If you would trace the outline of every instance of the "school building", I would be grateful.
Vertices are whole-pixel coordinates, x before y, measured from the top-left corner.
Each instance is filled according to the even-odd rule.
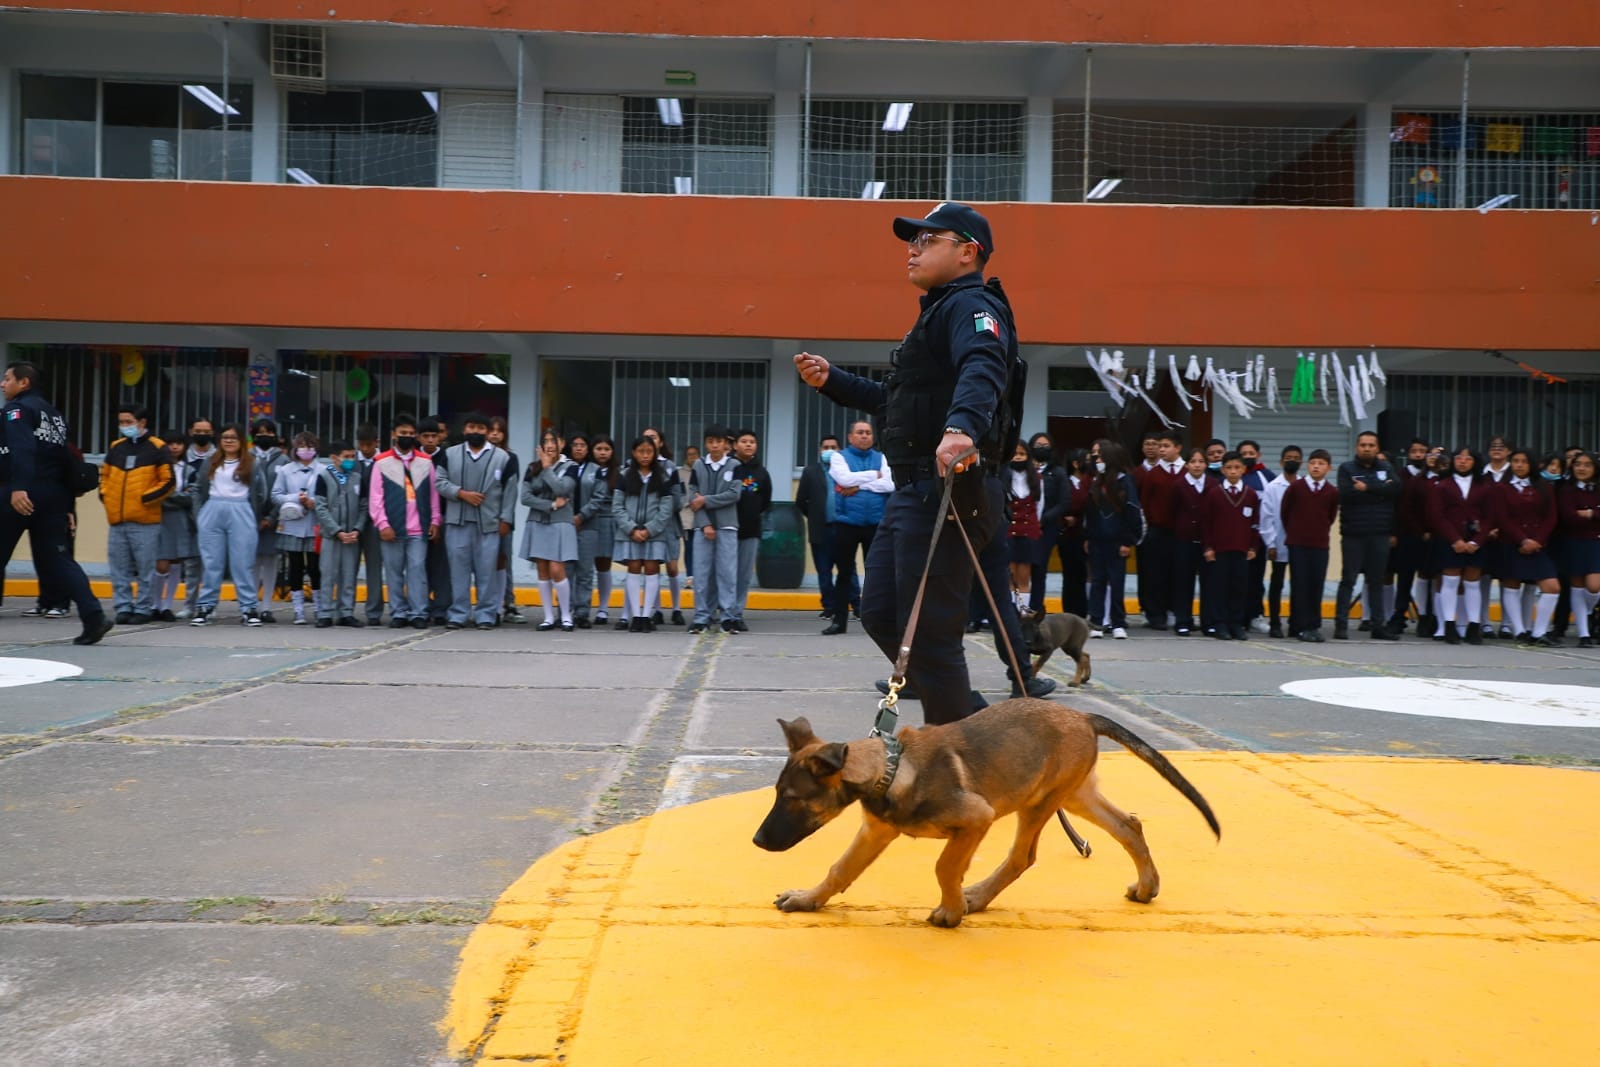
[[[1142,0],[1069,6],[1032,0],[992,8],[957,2],[616,3],[351,0],[314,9],[293,0],[35,0],[0,13],[0,346],[39,362],[87,451],[103,449],[122,401],[151,406],[156,428],[265,414],[332,439],[401,411],[508,414],[514,451],[530,456],[540,426],[633,433],[653,423],[679,448],[711,420],[758,430],[769,470],[793,470],[848,419],[797,382],[789,359],[802,348],[877,374],[917,309],[888,220],[961,199],[988,213],[1031,374],[1026,426],[1075,445],[1109,432],[1132,441],[1163,411],[1195,439],[1255,437],[1269,456],[1287,442],[1348,455],[1358,428],[1476,443],[1497,431],[1537,449],[1600,444],[1600,26],[1586,4],[1361,0],[1285,5],[1258,0],[1194,9]],[[1383,377],[1363,376],[1348,399],[1288,404],[1298,353],[1340,353],[1348,367],[1375,350]],[[1280,404],[1254,379],[1252,419],[1213,399],[1184,408],[1169,371],[1270,368]],[[1119,350],[1151,396],[1117,408],[1085,357]]]

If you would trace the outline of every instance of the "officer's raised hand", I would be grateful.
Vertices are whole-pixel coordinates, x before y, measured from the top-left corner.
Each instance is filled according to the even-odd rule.
[[[797,371],[804,382],[814,388],[820,388],[826,384],[830,373],[830,365],[824,357],[802,352],[793,357]]]
[[[937,469],[940,477],[944,477],[954,463],[957,474],[963,472],[972,465],[977,457],[969,456],[960,462],[956,462],[958,457],[972,448],[974,443],[971,437],[952,428],[946,430],[936,453]]]

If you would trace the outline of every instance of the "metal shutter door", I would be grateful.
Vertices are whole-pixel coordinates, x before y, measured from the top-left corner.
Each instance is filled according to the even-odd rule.
[[[1263,462],[1276,473],[1281,450],[1290,445],[1299,446],[1307,458],[1314,449],[1322,448],[1329,452],[1334,466],[1352,457],[1355,429],[1340,425],[1338,404],[1324,405],[1317,403],[1295,406],[1279,412],[1259,410],[1249,420],[1235,417],[1230,420],[1230,448],[1242,440],[1254,440],[1259,444]]]
[[[623,110],[621,97],[605,95],[548,94],[545,102],[542,175],[541,187],[546,190],[584,192],[620,192],[622,183],[622,154]]]
[[[486,189],[512,189],[517,187],[517,112],[514,92],[505,91],[474,91],[446,90],[441,95],[441,158],[440,187],[449,188]]]

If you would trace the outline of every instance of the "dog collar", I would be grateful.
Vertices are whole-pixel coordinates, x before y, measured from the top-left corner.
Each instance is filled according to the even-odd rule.
[[[873,786],[869,794],[870,798],[876,800],[884,798],[896,775],[902,753],[902,745],[896,738],[883,734],[881,738],[885,751],[885,769]]]

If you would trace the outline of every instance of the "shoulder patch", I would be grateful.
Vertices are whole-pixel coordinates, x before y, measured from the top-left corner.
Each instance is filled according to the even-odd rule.
[[[989,333],[997,338],[1001,338],[1001,332],[999,324],[995,316],[986,311],[979,311],[974,313],[974,325],[976,333]]]
[[[13,408],[6,413],[6,417],[8,421],[13,421],[20,420],[23,411],[19,408]]]

